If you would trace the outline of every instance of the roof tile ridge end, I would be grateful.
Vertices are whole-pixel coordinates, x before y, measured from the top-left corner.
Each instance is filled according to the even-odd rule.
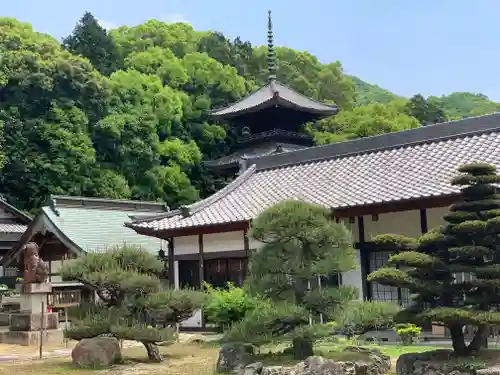
[[[214,203],[225,196],[229,194],[250,178],[249,177],[253,175],[257,168],[254,163],[232,182],[206,199],[199,201],[190,205],[182,206],[181,205],[180,210],[184,217],[188,217],[210,205]]]
[[[135,224],[147,223],[153,221],[170,218],[171,217],[181,214],[181,210],[180,209],[176,209],[164,213],[160,213],[157,215],[153,215],[139,219],[132,219],[132,221],[128,224],[132,226],[137,225]]]

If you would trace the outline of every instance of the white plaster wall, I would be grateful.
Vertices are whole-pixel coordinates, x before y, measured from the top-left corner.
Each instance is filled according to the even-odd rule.
[[[397,234],[412,237],[417,237],[421,236],[420,214],[420,210],[413,210],[409,211],[403,211],[380,214],[378,217],[378,221],[373,221],[371,216],[364,216],[365,241],[371,241],[372,238],[379,234]]]
[[[61,282],[63,281],[61,276],[59,275],[52,275],[54,276],[50,276],[50,280],[48,281],[53,282]]]
[[[339,223],[343,225],[351,232],[353,245],[359,241],[358,219],[357,217],[354,219],[354,223],[350,223],[350,222],[349,218],[342,218]]]
[[[249,237],[249,249],[252,250],[257,250],[261,248],[264,244],[261,242],[254,239],[250,236]]]
[[[449,212],[448,206],[444,207],[442,207],[427,209],[427,220],[428,228],[429,230],[442,225],[446,224],[447,223],[443,220],[443,216]]]
[[[50,269],[51,273],[59,273],[61,270],[62,265],[62,261],[61,260],[57,260],[55,261],[51,261],[50,264]]]
[[[354,269],[347,272],[342,272],[342,285],[347,285],[352,286],[357,288],[359,292],[358,295],[358,299],[363,300],[363,292],[362,290],[363,286],[361,270],[360,265],[360,254],[359,250],[356,250],[356,259],[357,267]]]
[[[174,255],[197,254],[199,250],[198,234],[193,236],[174,237]]]
[[[212,252],[225,251],[244,250],[244,231],[232,231],[234,232],[229,232],[209,234],[203,235],[203,249],[205,253]]]
[[[210,252],[216,252],[240,250],[244,250],[244,231],[235,231],[233,232],[228,232],[203,235],[203,250],[205,253]],[[199,250],[199,240],[197,235],[192,236],[175,237],[174,241],[174,255],[198,254]]]

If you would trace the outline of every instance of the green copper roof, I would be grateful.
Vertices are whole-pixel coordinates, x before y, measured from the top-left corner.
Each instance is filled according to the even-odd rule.
[[[63,207],[58,209],[60,215],[56,215],[54,211],[48,207],[43,207],[43,212],[52,223],[72,242],[77,246],[79,250],[86,252],[101,252],[116,246],[127,244],[140,246],[152,252],[157,252],[160,248],[160,239],[135,234],[137,233],[123,225],[131,221],[129,216],[137,212],[131,211],[123,211],[99,209],[92,209],[68,207]]]
[[[132,221],[131,217],[140,217],[157,216],[168,211],[168,207],[163,203],[104,199],[62,196],[52,196],[46,206],[42,207],[39,213],[29,226],[17,244],[2,260],[2,264],[8,264],[17,256],[23,245],[30,241],[38,233],[52,232],[72,253],[93,252],[103,252],[117,246],[121,246],[125,244],[138,246],[152,253],[156,253],[162,248],[161,239],[137,234],[135,231],[124,225]],[[167,247],[163,243],[163,248]]]
[[[124,224],[131,221],[130,216],[141,215],[157,215],[168,210],[165,204],[161,203],[87,198],[75,197],[53,196],[48,206],[43,207],[41,214],[45,216],[46,228],[52,231],[59,237],[64,237],[72,243],[77,250],[87,252],[101,252],[111,248],[125,244],[140,246],[148,251],[157,252],[160,248],[160,239],[137,234],[131,229],[127,228]]]

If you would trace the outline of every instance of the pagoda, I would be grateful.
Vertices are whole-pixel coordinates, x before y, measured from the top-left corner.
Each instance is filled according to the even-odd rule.
[[[312,146],[314,142],[314,137],[304,131],[305,123],[311,122],[334,115],[339,111],[339,106],[322,103],[306,97],[280,82],[276,79],[276,58],[274,49],[271,11],[268,11],[268,50],[267,54],[268,80],[267,84],[243,99],[229,106],[211,111],[211,117],[216,120],[229,123],[234,126],[238,135],[237,141],[230,154],[215,160],[205,161],[204,165],[212,172],[228,176],[237,174],[241,164],[247,159],[278,153],[296,150]]]

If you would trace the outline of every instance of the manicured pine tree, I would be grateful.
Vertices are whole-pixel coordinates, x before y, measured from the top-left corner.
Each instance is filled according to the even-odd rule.
[[[139,248],[125,246],[101,253],[90,253],[71,261],[65,261],[62,270],[62,275],[65,280],[78,281],[93,289],[100,299],[96,302],[87,302],[69,311],[72,325],[64,332],[68,338],[78,340],[104,335],[112,335],[119,339],[140,341],[145,346],[150,361],[161,361],[161,356],[156,343],[174,341],[176,324],[189,317],[203,305],[204,293],[187,290],[174,290],[164,289],[158,276],[163,270],[163,263],[148,252]]]
[[[374,272],[369,276],[369,280],[388,285],[407,288],[413,293],[413,304],[404,310],[398,318],[399,321],[425,322],[442,325],[449,329],[455,352],[460,355],[466,355],[477,351],[486,344],[490,326],[500,326],[500,236],[500,197],[497,185],[500,181],[494,166],[480,163],[472,163],[459,168],[460,174],[451,181],[452,185],[460,186],[463,200],[450,206],[450,211],[444,218],[448,225],[434,229],[417,240],[393,235],[376,236],[375,241],[382,247],[393,249],[403,246],[416,249],[399,252],[390,258],[389,265]],[[463,329],[466,325],[477,327],[476,332],[470,344],[466,345]],[[459,274],[471,275],[463,280],[455,276]]]
[[[326,320],[333,315],[336,308],[355,297],[358,291],[354,288],[346,286],[332,287],[325,285],[319,287],[317,278],[349,270],[355,267],[355,260],[350,232],[341,224],[337,224],[332,219],[330,211],[322,207],[298,201],[284,201],[264,211],[252,222],[251,235],[264,245],[251,257],[250,274],[246,286],[251,293],[267,298],[270,302],[249,313],[242,322],[235,325],[225,337],[230,341],[243,341],[259,344],[278,338],[287,337],[293,339],[293,350],[295,359],[304,359],[312,355],[313,343],[316,334],[315,327],[309,327],[311,316],[322,314]]]

